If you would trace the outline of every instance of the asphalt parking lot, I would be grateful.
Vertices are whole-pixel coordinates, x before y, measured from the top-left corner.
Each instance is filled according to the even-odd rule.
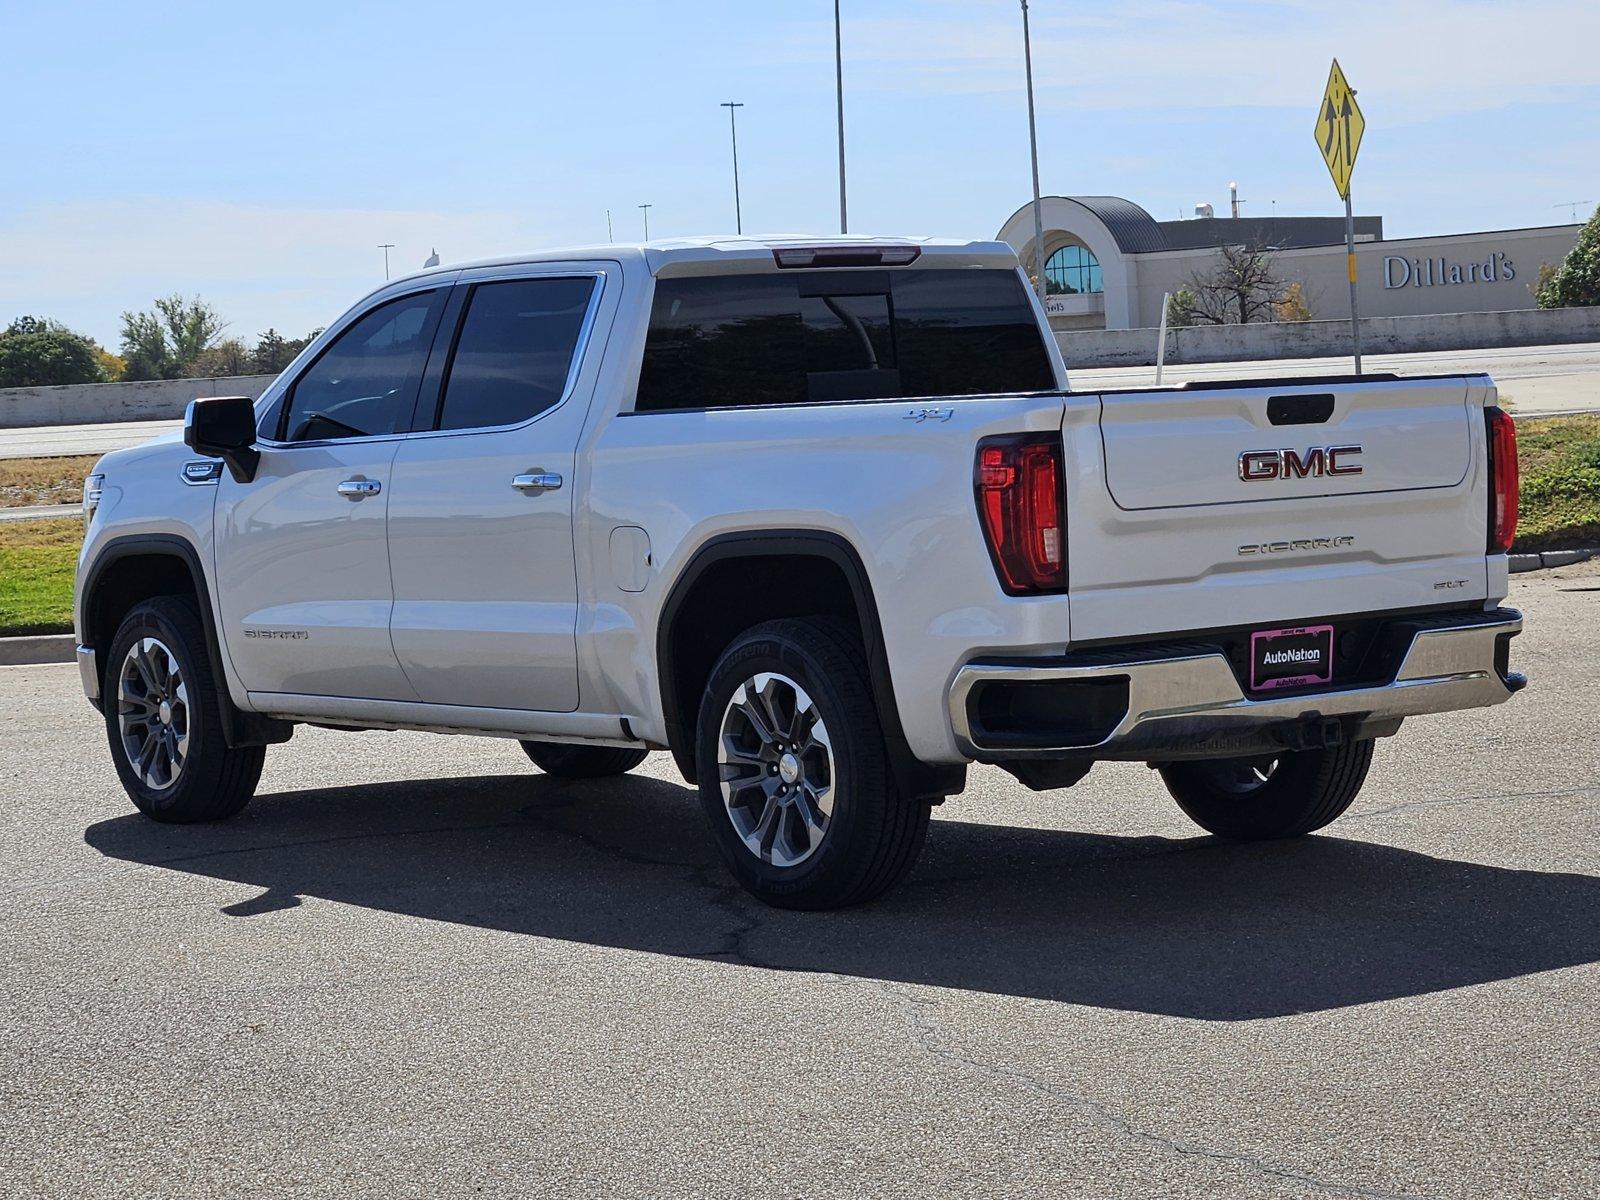
[[[131,813],[71,666],[0,668],[0,963],[0,1196],[574,1196],[1595,1197],[1600,1191],[1600,572],[1593,564],[1517,578],[1512,595],[1530,622],[1512,657],[1535,681],[1498,710],[1414,720],[1380,747],[1373,777],[1352,812],[1321,837],[1237,848],[1198,835],[1143,766],[1102,766],[1074,790],[1037,796],[990,769],[940,811],[912,883],[871,908],[819,917],[763,910],[734,889],[715,861],[693,798],[660,755],[626,783],[558,786],[535,773],[512,742],[305,730],[270,754],[259,798],[238,821],[217,827],[163,828]]]

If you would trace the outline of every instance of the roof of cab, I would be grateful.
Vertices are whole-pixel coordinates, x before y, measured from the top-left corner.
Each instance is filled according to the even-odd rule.
[[[448,264],[415,273],[411,278],[475,268],[537,263],[629,258],[643,261],[652,275],[671,265],[748,263],[753,260],[770,263],[774,249],[803,246],[888,245],[917,245],[923,256],[957,257],[972,265],[1016,267],[1016,251],[1005,242],[885,235],[794,234],[751,236],[708,236],[653,240],[648,242],[607,243],[552,248]]]

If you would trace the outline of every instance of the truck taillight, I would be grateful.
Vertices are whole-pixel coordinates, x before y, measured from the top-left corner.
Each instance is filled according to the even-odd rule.
[[[1509,551],[1515,536],[1519,502],[1519,471],[1514,423],[1510,415],[1497,407],[1486,408],[1491,488],[1489,511],[1487,548],[1489,553],[1503,553]]]
[[[1062,447],[1058,434],[987,437],[978,443],[975,471],[975,491],[981,524],[1002,586],[1010,595],[1056,591],[1066,587],[1065,532],[1062,511]]]

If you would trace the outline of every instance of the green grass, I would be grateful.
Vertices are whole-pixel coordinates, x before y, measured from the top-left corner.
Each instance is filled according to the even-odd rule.
[[[1600,413],[1526,420],[1517,422],[1521,492],[1515,553],[1600,546]]]
[[[1514,549],[1519,552],[1600,546],[1600,413],[1519,421],[1517,425],[1521,479],[1519,530]],[[75,518],[0,523],[0,636],[64,632],[71,630],[71,592],[83,525]],[[19,462],[9,469],[15,483],[30,487],[53,482],[40,476],[76,481],[93,461],[54,460],[72,465],[58,472]],[[7,472],[0,468],[0,487]]]
[[[83,536],[83,522],[74,518],[0,522],[0,636],[69,632],[72,627],[72,591],[76,561]]]

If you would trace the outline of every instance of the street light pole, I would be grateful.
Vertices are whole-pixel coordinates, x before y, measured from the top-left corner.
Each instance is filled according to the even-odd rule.
[[[742,234],[742,212],[740,202],[736,126],[736,108],[744,106],[742,102],[723,102],[720,106],[729,108],[730,114],[730,130],[732,142],[733,173],[736,213],[736,232]]]
[[[650,204],[641,204],[637,206],[641,209],[643,214],[644,228],[644,240],[649,242],[648,209],[654,205]]]
[[[1044,250],[1042,232],[1042,218],[1033,81],[1031,66],[1031,42],[1028,17],[1028,0],[1021,0],[1024,38],[1026,80],[1028,105],[1033,191],[1033,209],[1035,232],[1035,247],[1036,289],[1042,304],[1046,294],[1046,283],[1044,273]]]
[[[840,234],[848,233],[846,190],[844,107],[842,76],[842,37],[840,7],[840,0],[835,0],[836,83],[839,174]]]
[[[384,253],[384,264],[385,276],[386,282],[390,277],[389,250],[394,248],[394,244],[390,243],[380,244],[378,248],[382,249]]]

